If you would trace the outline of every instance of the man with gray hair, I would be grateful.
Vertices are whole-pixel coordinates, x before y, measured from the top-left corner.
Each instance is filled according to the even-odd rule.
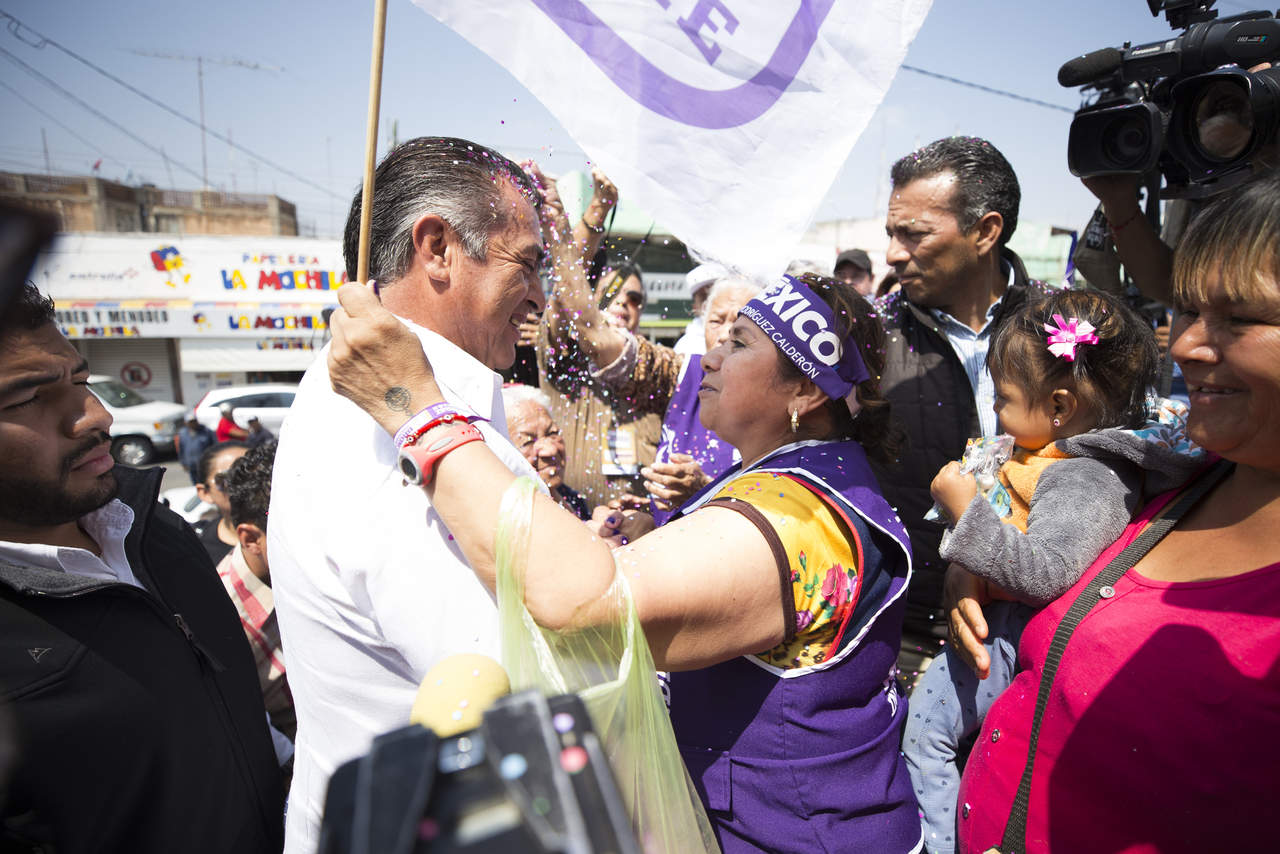
[[[933,503],[928,487],[941,466],[962,456],[968,437],[995,435],[994,387],[984,362],[991,336],[1015,307],[1046,292],[1047,284],[1029,279],[1021,259],[1006,246],[1016,227],[1021,191],[1011,165],[988,141],[972,137],[950,137],[936,141],[900,159],[891,169],[893,188],[886,221],[889,243],[886,257],[903,287],[883,301],[881,312],[888,335],[881,387],[910,436],[908,450],[894,467],[873,464],[886,497],[898,511],[910,535],[914,560],[899,665],[904,686],[909,688],[938,651],[948,629],[942,610],[945,565],[937,554],[943,527],[923,518]]]
[[[372,737],[406,723],[420,680],[441,658],[462,653],[497,654],[497,613],[494,601],[472,572],[422,490],[405,486],[396,466],[398,446],[369,416],[332,390],[323,352],[306,373],[280,435],[272,487],[268,536],[273,589],[298,721],[295,767],[287,821],[286,851],[310,853],[316,847],[328,778],[339,764],[367,751]],[[521,321],[545,305],[539,274],[544,255],[537,190],[521,168],[492,149],[457,138],[419,138],[391,150],[376,171],[370,243],[370,277],[378,283],[383,304],[417,334],[451,408],[474,423],[490,446],[516,474],[537,475],[508,438],[497,370],[512,364]],[[356,277],[361,195],[355,194],[343,239],[348,276]],[[409,419],[424,408],[405,389],[390,389],[384,405]]]

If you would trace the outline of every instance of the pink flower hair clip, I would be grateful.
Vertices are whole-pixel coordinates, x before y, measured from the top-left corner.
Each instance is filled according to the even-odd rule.
[[[1095,332],[1095,328],[1088,322],[1075,317],[1065,321],[1061,314],[1053,314],[1053,320],[1057,325],[1045,322],[1044,329],[1049,333],[1048,342],[1048,350],[1055,356],[1071,361],[1075,361],[1076,345],[1099,343],[1099,339]]]

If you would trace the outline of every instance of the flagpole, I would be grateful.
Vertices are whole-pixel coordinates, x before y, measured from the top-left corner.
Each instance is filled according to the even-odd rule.
[[[382,73],[387,0],[375,0],[374,22],[367,123],[365,155],[358,250],[357,281],[364,282],[369,278],[369,237],[373,200]]]

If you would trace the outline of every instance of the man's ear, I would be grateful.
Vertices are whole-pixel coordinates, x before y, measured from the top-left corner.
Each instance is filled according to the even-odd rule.
[[[999,212],[989,211],[978,220],[971,230],[976,237],[975,247],[979,254],[986,254],[996,250],[1003,231],[1003,217]]]
[[[243,551],[252,554],[259,556],[265,555],[266,547],[266,536],[264,531],[256,525],[251,523],[240,523],[236,528],[237,537]]]
[[[437,214],[425,214],[416,221],[412,230],[412,235],[415,254],[415,263],[422,266],[431,281],[445,283],[449,281],[450,275],[448,254],[453,237],[452,228]]]

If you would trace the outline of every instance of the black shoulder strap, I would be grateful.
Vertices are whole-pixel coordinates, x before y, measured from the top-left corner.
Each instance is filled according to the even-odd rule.
[[[1185,491],[1155,516],[1141,534],[1110,562],[1078,596],[1059,623],[1048,650],[1042,672],[1030,734],[1027,760],[1010,813],[999,851],[1003,854],[1022,854],[1026,849],[1027,812],[1035,757],[1040,727],[1055,676],[1072,633],[1084,618],[1101,600],[1115,595],[1113,585],[1165,536],[1190,509],[1234,468],[1234,464],[1222,459],[1201,476]]]

